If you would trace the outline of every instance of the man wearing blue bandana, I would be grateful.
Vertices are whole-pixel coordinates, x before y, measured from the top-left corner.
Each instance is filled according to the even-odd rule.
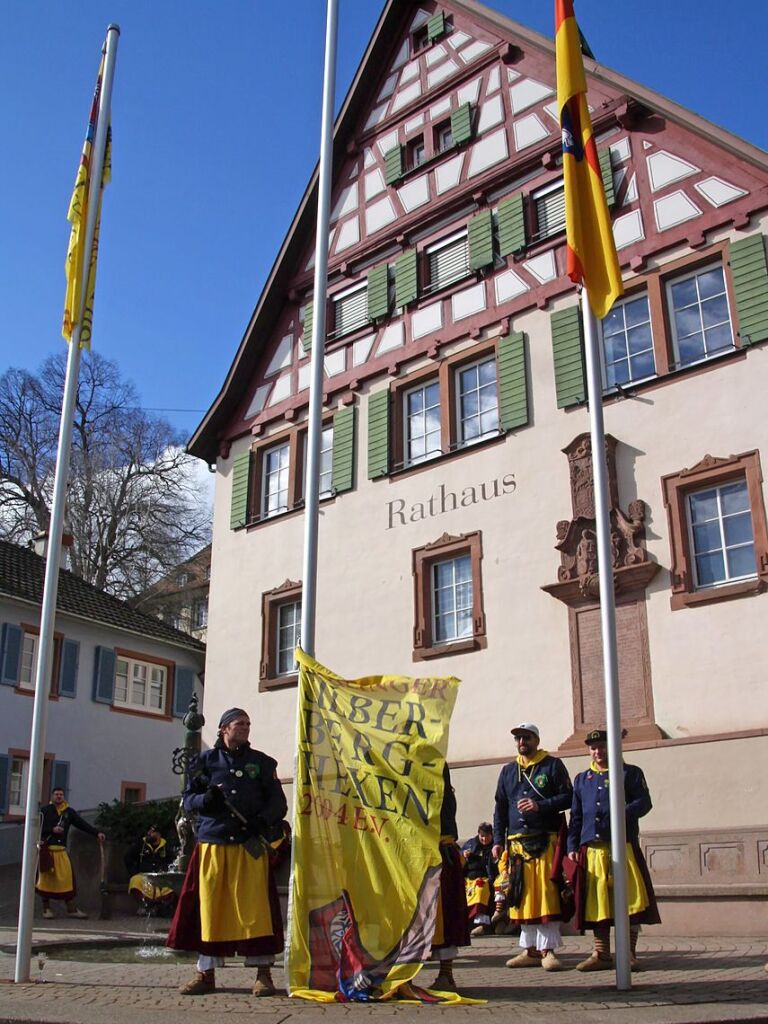
[[[276,993],[270,971],[275,955],[283,950],[283,928],[271,860],[274,843],[282,838],[282,822],[288,806],[276,772],[277,764],[271,757],[249,746],[250,720],[244,709],[231,708],[221,716],[215,747],[199,755],[191,766],[184,798],[185,811],[198,814],[196,847],[192,855],[166,944],[171,948],[199,952],[196,976],[179,990],[185,995],[204,995],[215,991],[215,969],[223,956],[245,955],[246,965],[258,968],[253,994],[260,997]]]
[[[610,951],[610,929],[613,922],[613,889],[611,861],[608,754],[606,730],[593,730],[584,738],[591,756],[590,769],[576,775],[568,834],[568,856],[573,866],[568,873],[573,876],[576,908],[575,927],[593,929],[594,949],[591,955],[577,965],[577,970],[588,972],[613,969],[613,961]],[[624,764],[623,771],[626,811],[627,900],[630,920],[630,964],[633,971],[638,969],[636,949],[640,924],[659,923],[660,919],[649,873],[639,845],[639,819],[651,811],[652,803],[643,771],[635,765]]]
[[[559,884],[565,839],[565,810],[570,806],[572,793],[570,778],[562,761],[539,748],[540,736],[538,727],[531,723],[523,723],[511,730],[516,742],[519,756],[502,769],[496,790],[493,829],[494,844],[493,855],[497,860],[505,853],[509,877],[508,898],[508,920],[520,926],[520,953],[507,961],[506,966],[512,968],[541,967],[549,971],[561,970],[562,965],[555,952],[561,946],[560,929],[562,910]]]

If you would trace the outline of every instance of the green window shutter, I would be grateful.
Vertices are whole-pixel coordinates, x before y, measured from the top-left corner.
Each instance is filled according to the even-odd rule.
[[[172,714],[175,718],[182,718],[187,713],[194,689],[195,675],[194,670],[186,667],[177,667],[175,671]]]
[[[58,695],[75,698],[79,663],[79,642],[64,638],[61,651],[58,687]]]
[[[578,305],[551,314],[551,326],[557,403],[558,409],[582,403],[586,400],[586,390],[583,347],[583,332],[581,316]]]
[[[730,250],[731,274],[739,321],[741,345],[746,347],[768,337],[768,275],[764,239],[760,233],[731,243]]]
[[[499,425],[505,430],[512,430],[529,424],[525,345],[525,335],[521,332],[516,332],[499,340],[497,354],[498,391],[499,403]]]
[[[500,203],[498,209],[498,223],[499,252],[502,257],[519,252],[525,248],[526,243],[524,205],[523,193],[519,193]]]
[[[342,407],[335,412],[333,422],[332,479],[333,490],[337,493],[351,490],[353,486],[354,464],[354,434],[355,412],[354,407]]]
[[[384,159],[385,163],[385,179],[387,185],[392,185],[402,177],[404,170],[404,148],[401,144],[386,152]]]
[[[389,280],[389,268],[386,263],[371,270],[368,275],[367,295],[368,299],[368,320],[381,320],[386,319],[389,313],[389,298],[388,294]]]
[[[234,530],[244,527],[247,521],[248,498],[251,452],[245,452],[235,458],[233,462],[232,475],[231,510],[230,529]]]
[[[304,352],[310,352],[312,343],[313,317],[313,302],[308,302],[305,307],[304,314],[303,330],[302,345]]]
[[[454,145],[459,145],[468,142],[472,136],[472,111],[471,104],[465,103],[451,114],[451,128]]]
[[[412,249],[399,256],[395,262],[395,300],[397,307],[403,308],[416,299],[418,295],[418,278],[417,255],[416,249]]]
[[[113,649],[100,646],[96,646],[95,651],[92,699],[96,702],[109,704],[113,701],[115,669],[116,665],[116,655]]]
[[[608,208],[613,207],[616,198],[610,149],[606,148],[598,151],[598,156],[606,198]]]
[[[431,42],[439,38],[444,35],[446,30],[445,21],[445,16],[443,11],[438,11],[427,21],[427,30],[428,40]]]
[[[368,479],[374,479],[388,475],[389,469],[389,420],[390,398],[388,389],[368,395]]]
[[[468,228],[468,234],[470,265],[471,269],[478,270],[493,264],[494,257],[493,250],[493,228],[491,210],[485,210],[478,214],[469,221]]]

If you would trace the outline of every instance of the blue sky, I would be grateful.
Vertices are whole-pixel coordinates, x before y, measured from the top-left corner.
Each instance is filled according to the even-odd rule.
[[[113,182],[105,194],[93,343],[135,382],[145,408],[167,410],[168,418],[189,435],[217,394],[318,156],[325,3],[319,0],[76,0],[4,0],[0,55],[0,136],[4,144],[5,186],[0,194],[0,309],[0,372],[13,365],[33,369],[63,345],[60,327],[64,288],[63,265],[68,236],[67,212],[103,38],[110,20],[121,26],[113,107]],[[646,0],[642,3],[579,0],[576,13],[597,59],[764,148],[768,147],[768,122],[759,93],[765,86],[764,44],[768,34],[768,4],[763,0],[740,0],[731,6],[718,0]],[[381,10],[384,0],[341,0],[337,104],[341,103]],[[530,28],[551,36],[553,0],[493,0],[492,6]]]

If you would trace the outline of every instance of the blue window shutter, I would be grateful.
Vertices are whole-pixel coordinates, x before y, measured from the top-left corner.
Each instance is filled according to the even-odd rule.
[[[177,666],[175,672],[175,679],[173,703],[173,717],[181,718],[186,714],[194,689],[195,671],[188,668],[181,668]]]
[[[10,772],[10,759],[8,755],[2,754],[0,756],[0,814],[6,814],[8,810]]]
[[[114,688],[114,680],[116,661],[116,656],[113,649],[100,646],[96,646],[95,657],[92,699],[96,702],[111,704],[113,700]]]
[[[58,687],[58,695],[74,698],[76,694],[76,687],[79,662],[79,651],[80,645],[78,641],[64,639],[62,646]]]
[[[70,762],[64,761],[54,761],[52,766],[51,781],[51,792],[57,788],[62,788],[67,795],[69,788],[69,784]]]
[[[4,623],[0,635],[0,683],[13,686],[17,685],[19,678],[19,672],[22,642],[22,631],[19,626],[9,623]]]

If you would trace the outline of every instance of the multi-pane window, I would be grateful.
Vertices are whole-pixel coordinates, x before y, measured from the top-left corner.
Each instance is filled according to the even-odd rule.
[[[441,450],[440,391],[438,381],[433,381],[409,390],[404,395],[405,453],[405,464],[416,463],[439,454]]]
[[[193,624],[194,628],[203,628],[207,626],[208,614],[208,599],[198,599],[193,606]]]
[[[288,507],[289,470],[290,462],[290,445],[288,441],[264,452],[262,499],[261,508],[263,517],[268,517],[286,511]]]
[[[38,638],[36,635],[25,632],[23,637],[19,670],[19,687],[25,689],[34,689],[36,676],[37,666]]]
[[[448,121],[434,128],[434,140],[435,152],[439,154],[452,148],[453,146],[453,135],[451,123]]]
[[[719,353],[733,348],[733,338],[723,269],[720,265],[698,270],[686,276],[669,281],[667,285],[668,306],[677,363],[684,366],[704,360]]]
[[[696,586],[702,588],[754,577],[756,573],[756,565],[753,526],[746,480],[738,480],[696,492],[688,495],[688,511],[691,547],[695,570]]]
[[[319,492],[320,496],[329,496],[332,492],[333,426],[331,425],[322,430],[321,438],[320,455]]]
[[[467,554],[449,560],[436,562],[432,567],[432,619],[433,623],[432,636],[435,644],[443,644],[471,637],[473,633],[472,615],[473,601],[471,556]]]
[[[538,240],[549,237],[560,232],[565,229],[565,202],[564,183],[562,179],[534,191],[531,195],[536,225],[534,238]]]
[[[429,280],[426,290],[434,291],[466,276],[470,273],[469,248],[467,231],[465,230],[426,248],[427,267]]]
[[[280,604],[278,609],[277,622],[276,655],[276,667],[278,676],[288,675],[296,672],[295,651],[300,642],[301,610],[301,601]]]
[[[426,150],[423,135],[411,140],[407,146],[407,167],[412,168],[420,166],[426,160]]]
[[[605,387],[611,388],[651,377],[655,375],[655,362],[649,304],[647,294],[616,302],[601,323],[605,377]]]
[[[8,799],[8,814],[21,815],[25,814],[29,763],[28,759],[14,756],[10,760]]]
[[[114,695],[114,704],[155,714],[164,714],[166,705],[167,670],[164,666],[119,656],[116,660]]]
[[[333,297],[333,336],[337,337],[351,332],[368,323],[368,307],[367,282],[347,290]]]
[[[457,387],[459,443],[466,444],[498,432],[499,425],[496,364],[496,358],[492,357],[457,371]]]

